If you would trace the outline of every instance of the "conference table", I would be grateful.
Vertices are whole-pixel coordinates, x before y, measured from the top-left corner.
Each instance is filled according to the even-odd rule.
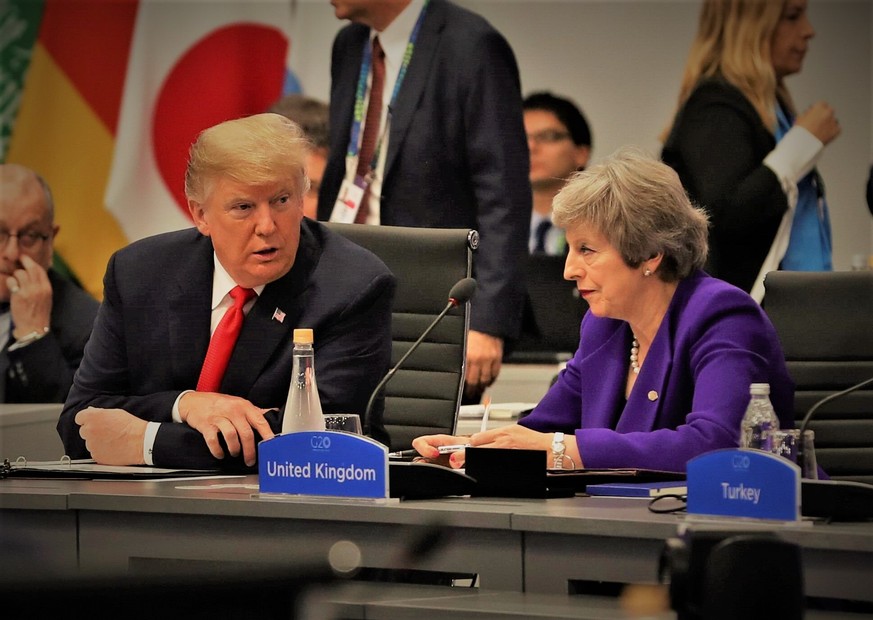
[[[64,448],[56,428],[62,404],[0,404],[0,460],[6,458],[13,461],[19,457],[25,457],[31,460],[57,460],[64,454]]]
[[[656,584],[659,560],[666,540],[689,528],[696,530],[771,532],[801,547],[807,596],[873,602],[873,522],[835,523],[807,520],[791,524],[697,518],[682,514],[656,514],[649,511],[647,499],[578,496],[547,499],[460,497],[406,501],[260,496],[257,475],[152,480],[0,479],[0,551],[12,547],[42,565],[61,570],[104,572],[158,571],[181,562],[271,562],[288,564],[326,556],[337,541],[351,541],[360,551],[360,566],[373,569],[411,569],[443,574],[461,583],[474,582],[478,588],[426,588],[396,584],[375,593],[365,588],[346,595],[348,618],[368,604],[366,617],[396,617],[386,610],[435,608],[525,610],[531,605],[552,610],[543,617],[621,617],[619,609],[589,595],[627,584]],[[54,427],[59,405],[0,407],[1,457],[13,459],[23,451],[33,455],[30,445],[43,445],[46,458],[57,458]],[[427,539],[430,552],[414,551]],[[374,601],[386,609],[374,616]]]
[[[100,571],[160,570],[162,563],[183,561],[294,562],[296,558],[327,555],[336,541],[347,540],[358,546],[363,567],[414,569],[457,575],[475,575],[480,590],[559,595],[586,594],[594,584],[655,583],[663,542],[685,527],[730,531],[771,531],[802,548],[806,595],[873,602],[873,523],[828,523],[805,520],[795,524],[748,522],[740,520],[691,519],[686,515],[650,513],[645,499],[576,496],[571,498],[531,499],[457,497],[414,501],[281,497],[260,497],[255,476],[249,476],[146,480],[75,480],[11,478],[0,480],[0,524],[3,535],[33,549],[34,555],[56,567]],[[424,536],[432,537],[432,551],[416,556],[412,548]]]

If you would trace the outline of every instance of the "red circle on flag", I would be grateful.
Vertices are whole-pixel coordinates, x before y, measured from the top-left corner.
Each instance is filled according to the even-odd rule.
[[[181,57],[168,74],[157,97],[152,125],[152,143],[156,166],[163,181],[184,214],[189,216],[184,193],[184,180],[189,148],[201,131],[223,121],[265,111],[281,95],[288,44],[288,40],[280,30],[266,26],[247,23],[238,23],[215,30],[200,40]]]

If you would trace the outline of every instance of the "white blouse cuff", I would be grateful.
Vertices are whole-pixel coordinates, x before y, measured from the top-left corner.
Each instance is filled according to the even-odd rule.
[[[788,184],[795,185],[807,174],[813,169],[824,149],[824,144],[807,130],[795,124],[778,143],[775,149],[767,155],[763,162],[768,167],[775,173],[784,189]]]

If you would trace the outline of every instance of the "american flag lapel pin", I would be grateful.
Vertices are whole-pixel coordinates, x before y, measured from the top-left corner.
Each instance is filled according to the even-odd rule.
[[[277,307],[272,315],[272,319],[277,321],[283,323],[286,316],[286,313]]]

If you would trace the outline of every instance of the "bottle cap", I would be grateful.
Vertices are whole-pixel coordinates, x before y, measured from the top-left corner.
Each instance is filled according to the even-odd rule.
[[[295,329],[293,333],[293,340],[295,344],[313,344],[313,330],[310,328],[303,328],[301,329]]]
[[[768,383],[752,383],[750,387],[750,394],[764,394],[769,395],[770,391],[770,387]]]

